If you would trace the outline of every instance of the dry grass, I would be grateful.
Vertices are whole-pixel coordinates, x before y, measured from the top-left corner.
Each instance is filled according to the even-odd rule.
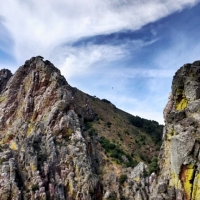
[[[86,105],[86,101],[87,101],[95,114],[95,119],[91,122],[92,126],[97,132],[99,136],[103,136],[111,142],[117,145],[125,152],[131,156],[134,160],[138,161],[143,161],[147,162],[151,160],[154,156],[158,155],[159,145],[156,145],[151,136],[140,129],[132,125],[130,121],[131,115],[115,107],[113,104],[106,100],[101,100],[98,98],[86,94],[75,88],[72,89],[75,100],[76,108],[82,108],[83,110]],[[76,111],[82,114],[80,109]]]

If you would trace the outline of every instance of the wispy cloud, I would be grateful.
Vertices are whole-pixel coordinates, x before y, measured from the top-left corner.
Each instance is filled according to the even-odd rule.
[[[158,66],[162,69],[166,70],[166,71],[170,70],[174,71],[176,70],[182,65],[186,63],[194,62],[196,59],[200,59],[200,53],[199,55],[200,49],[200,44],[196,41],[199,40],[195,37],[194,33],[193,35],[189,33],[183,33],[177,30],[178,31],[173,31],[173,35],[172,33],[170,37],[170,41],[172,44],[168,47],[163,49],[155,54],[154,62],[156,66]]]
[[[153,78],[157,77],[156,78],[162,77],[165,78],[172,77],[174,74],[175,70],[174,69],[172,70],[168,69],[170,70],[164,69],[147,69],[148,67],[147,65],[147,68],[144,68],[134,69],[134,66],[133,69],[124,69],[124,70],[120,72],[120,71],[115,72],[112,76],[127,78],[144,77]]]
[[[135,30],[140,28],[146,24],[157,20],[168,15],[173,12],[181,10],[187,6],[192,6],[199,1],[195,0],[185,0],[173,2],[170,0],[165,1],[159,0],[145,0],[141,1],[129,0],[131,1],[123,0],[124,1],[119,0],[115,1],[103,0],[102,1],[96,0],[91,1],[87,0],[68,1],[66,0],[42,0],[44,1],[36,0],[24,1],[16,0],[12,2],[12,6],[10,6],[10,2],[6,0],[2,0],[1,3],[0,12],[5,20],[4,25],[10,33],[15,43],[14,48],[16,57],[19,62],[23,62],[24,58],[28,58],[34,55],[40,54],[49,59],[50,54],[54,47],[67,41],[74,41],[82,37],[102,34],[106,34],[126,29]]]
[[[192,61],[197,57],[200,47],[192,40],[187,41],[189,34],[184,35],[180,35],[177,30],[172,35],[170,44],[163,47],[162,40],[162,35],[157,28],[152,26],[149,37],[145,34],[141,38],[139,33],[135,38],[130,34],[130,38],[121,40],[120,35],[116,35],[116,38],[109,40],[110,35],[117,33],[140,30],[146,25],[157,21],[171,14],[196,5],[200,0],[122,0],[75,0],[71,1],[67,0],[34,0],[24,1],[18,0],[12,1],[12,6],[9,0],[1,0],[0,13],[0,51],[4,52],[0,57],[4,57],[8,54],[13,56],[16,60],[16,68],[32,56],[41,55],[55,64],[70,83],[74,84],[90,94],[94,94],[102,98],[106,98],[110,100],[119,107],[135,115],[140,115],[143,117],[156,119],[162,123],[162,109],[170,89],[170,84],[171,78],[178,67],[185,62]],[[100,38],[99,42],[94,42],[97,37]],[[164,30],[168,34],[170,30]]]
[[[73,77],[73,75],[76,75],[85,73],[89,73],[92,71],[96,64],[97,65],[100,60],[103,68],[103,62],[109,62],[113,60],[116,60],[121,58],[126,54],[122,47],[117,47],[110,45],[89,45],[85,47],[77,47],[79,48],[69,46],[59,49],[58,49],[56,54],[60,52],[60,55],[64,55],[65,56],[60,56],[59,60],[56,61],[56,63],[59,63],[61,71],[65,76],[67,78]]]
[[[52,57],[57,65],[60,66],[61,72],[68,78],[81,74],[82,75],[86,73],[97,73],[102,75],[105,74],[105,69],[107,73],[107,77],[114,76],[124,77],[129,76],[127,77],[137,76],[139,73],[142,76],[155,76],[156,74],[153,75],[153,70],[149,71],[144,70],[141,74],[141,70],[128,70],[128,71],[124,68],[123,72],[118,71],[118,65],[110,68],[108,67],[112,61],[117,61],[124,58],[132,53],[138,49],[151,44],[157,40],[147,41],[147,42],[140,40],[129,40],[122,43],[124,44],[114,45],[108,41],[107,44],[103,44],[99,45],[88,42],[88,43],[80,46],[66,45],[61,46],[55,49],[53,53],[52,52]],[[155,72],[161,75],[162,72]],[[98,71],[96,70],[98,67]]]

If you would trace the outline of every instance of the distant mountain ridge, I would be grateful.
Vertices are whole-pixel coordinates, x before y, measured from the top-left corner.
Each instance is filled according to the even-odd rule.
[[[154,121],[143,119],[137,116],[133,116],[116,108],[112,103],[105,99],[101,100],[97,98],[84,93],[77,89],[70,86],[57,68],[49,61],[44,61],[41,55],[28,60],[12,75],[10,71],[5,69],[0,70],[0,169],[2,173],[0,177],[0,194],[2,200],[11,199],[77,199],[81,200],[104,199],[112,200],[113,199],[149,199],[149,180],[148,175],[153,171],[158,171],[157,158],[161,142],[162,132],[163,126]]]

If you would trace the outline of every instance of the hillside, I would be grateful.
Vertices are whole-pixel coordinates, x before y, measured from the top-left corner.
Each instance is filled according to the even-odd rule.
[[[100,100],[99,98],[86,94],[76,88],[72,88],[72,92],[75,99],[75,110],[80,116],[84,116],[84,120],[85,128],[89,133],[91,135],[98,134],[98,136],[107,139],[110,143],[114,144],[121,149],[127,154],[132,157],[135,164],[141,161],[147,162],[147,164],[151,163],[151,159],[155,156],[157,156],[160,148],[162,138],[163,126],[158,124],[156,121],[147,120],[139,117],[131,115],[119,109],[108,100],[104,99]],[[92,115],[90,118],[84,111],[88,109],[91,110]]]
[[[25,64],[18,68],[13,76],[9,70],[4,69],[0,71],[0,117],[0,169],[2,173],[0,176],[0,194],[2,200],[13,199],[48,199],[63,200],[67,199],[74,200],[95,200],[106,199],[111,200],[118,199],[122,200],[131,199],[137,200],[142,199],[148,199],[149,193],[149,180],[148,175],[153,171],[158,171],[157,160],[158,151],[160,147],[163,127],[154,121],[146,120],[137,116],[133,116],[116,108],[109,100],[102,100],[84,93],[77,89],[70,86],[57,68],[48,60],[44,61],[42,57],[38,56],[26,61]]]

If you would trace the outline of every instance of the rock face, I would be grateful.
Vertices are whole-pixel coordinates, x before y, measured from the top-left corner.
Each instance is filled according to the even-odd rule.
[[[13,76],[9,70],[1,70],[0,73],[0,199],[5,200],[12,199],[17,200],[38,199],[43,200],[47,199],[54,200],[95,200],[106,199],[110,200],[115,199],[146,200],[148,197],[150,189],[149,184],[149,178],[143,176],[148,170],[145,164],[141,163],[135,168],[127,168],[115,169],[110,161],[105,163],[102,158],[105,156],[98,141],[98,134],[89,137],[87,131],[84,131],[84,119],[91,120],[94,115],[93,111],[86,98],[84,109],[77,108],[76,101],[72,93],[72,89],[68,84],[57,68],[49,61],[43,61],[42,57],[38,56],[26,61],[25,64],[18,69]],[[154,183],[155,178],[153,175],[150,182]],[[161,186],[160,191],[165,191],[165,187]],[[81,111],[77,115],[76,111]],[[125,162],[128,158],[124,157]]]
[[[99,135],[93,130],[87,131],[85,121],[92,121],[95,115],[88,99],[83,100],[84,105],[80,106],[73,94],[73,88],[69,85],[56,67],[49,61],[45,61],[39,56],[26,61],[24,65],[19,68],[14,75],[8,70],[0,70],[0,199],[5,200],[13,199],[18,200],[36,199],[47,200],[126,200],[200,200],[200,194],[200,70],[200,61],[185,65],[178,70],[173,79],[172,90],[167,104],[164,110],[165,126],[159,160],[160,171],[157,175],[153,173],[148,177],[148,167],[141,161],[135,168],[129,167],[120,167],[114,164],[112,159],[108,159],[108,154],[101,148]],[[124,163],[128,162],[128,157],[124,154],[122,158]]]
[[[101,186],[93,168],[91,159],[88,154],[87,144],[82,134],[78,118],[73,109],[73,98],[68,84],[58,69],[53,66],[49,61],[43,61],[42,57],[38,56],[27,61],[17,71],[11,78],[11,73],[7,70],[0,70],[1,93],[0,100],[0,168],[1,172],[0,179],[0,189],[1,199],[93,199],[101,199]]]
[[[0,94],[5,88],[7,83],[12,75],[11,71],[7,69],[4,69],[0,70]]]
[[[163,143],[161,149],[159,161],[160,169],[160,173],[158,177],[158,183],[151,196],[151,199],[188,200],[196,200],[200,199],[200,151],[199,153],[200,145],[200,61],[197,61],[191,64],[186,64],[177,71],[173,79],[172,86],[172,91],[169,97],[169,100],[164,110],[165,123],[166,123],[163,136]]]

